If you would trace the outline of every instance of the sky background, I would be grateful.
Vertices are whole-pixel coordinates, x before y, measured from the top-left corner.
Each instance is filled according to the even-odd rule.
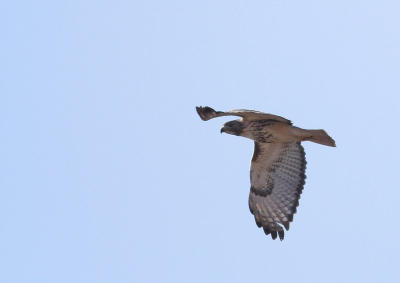
[[[212,0],[192,1],[175,0],[117,1],[3,1],[0,5],[0,139],[0,282],[16,283],[159,282],[400,282],[399,174],[400,34],[400,1],[367,1]],[[283,242],[273,240],[258,229],[248,208],[249,167],[253,149],[253,141],[219,133],[220,127],[229,117],[202,122],[195,112],[195,105],[208,105],[220,110],[239,108],[254,109],[287,117],[300,127],[312,129],[324,128],[337,142],[337,149],[306,142],[307,180],[294,221]]]

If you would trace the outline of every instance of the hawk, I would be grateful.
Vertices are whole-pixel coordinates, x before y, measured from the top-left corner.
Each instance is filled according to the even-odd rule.
[[[238,116],[242,118],[225,123],[220,132],[248,138],[254,140],[254,150],[250,170],[250,179],[249,208],[255,219],[257,226],[263,229],[266,235],[271,235],[273,240],[279,236],[280,240],[284,240],[284,228],[289,231],[289,223],[293,220],[305,182],[305,174],[306,164],[304,148],[300,145],[302,141],[310,141],[335,148],[335,141],[323,130],[307,130],[292,126],[291,121],[280,116],[249,110],[216,111],[210,107],[196,107],[197,112],[202,120],[206,121],[213,118],[224,116]]]

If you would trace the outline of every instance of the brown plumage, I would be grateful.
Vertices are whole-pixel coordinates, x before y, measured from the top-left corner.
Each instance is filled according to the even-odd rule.
[[[221,128],[221,132],[244,137],[254,140],[255,147],[250,170],[250,182],[249,207],[258,227],[262,227],[265,233],[275,239],[279,237],[282,241],[284,237],[284,229],[289,230],[289,223],[293,220],[305,182],[305,172],[306,166],[305,153],[301,141],[310,141],[328,146],[335,147],[335,141],[323,130],[307,130],[292,126],[291,121],[279,116],[250,110],[233,110],[225,112],[217,111],[209,107],[196,107],[197,112],[203,121],[217,117],[226,116],[240,116],[241,119],[229,121]]]

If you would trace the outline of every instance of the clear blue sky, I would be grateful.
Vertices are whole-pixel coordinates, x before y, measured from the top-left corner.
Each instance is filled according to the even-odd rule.
[[[399,1],[297,1],[279,0],[247,1],[242,0],[162,1],[6,1],[0,4],[1,59],[0,96],[1,161],[0,166],[0,282],[10,283],[175,282],[400,282],[399,174],[400,6]],[[220,110],[247,108],[282,115],[303,128],[323,128],[336,140],[338,148],[331,148],[309,143],[304,144],[308,161],[307,180],[298,211],[284,241],[273,241],[257,228],[248,209],[249,167],[253,146],[252,141],[219,133],[220,127],[229,117],[202,122],[194,111],[195,105],[208,105]]]

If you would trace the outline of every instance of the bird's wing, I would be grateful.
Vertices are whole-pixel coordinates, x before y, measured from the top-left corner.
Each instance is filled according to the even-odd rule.
[[[289,230],[289,222],[293,221],[293,216],[299,203],[299,199],[305,182],[305,173],[306,163],[304,150],[301,144],[296,142],[290,143],[259,143],[255,142],[255,148],[250,170],[251,188],[249,198],[249,207],[251,212],[254,216],[258,227],[263,227],[265,234],[270,234],[274,240],[278,234],[281,241],[284,237],[284,231],[282,226]]]
[[[291,121],[280,116],[275,115],[261,112],[252,110],[247,110],[243,109],[226,111],[227,112],[220,111],[216,111],[212,108],[207,106],[204,107],[198,106],[196,110],[202,120],[206,121],[213,118],[224,116],[239,116],[243,118],[243,120],[273,120],[289,124],[291,124]]]

